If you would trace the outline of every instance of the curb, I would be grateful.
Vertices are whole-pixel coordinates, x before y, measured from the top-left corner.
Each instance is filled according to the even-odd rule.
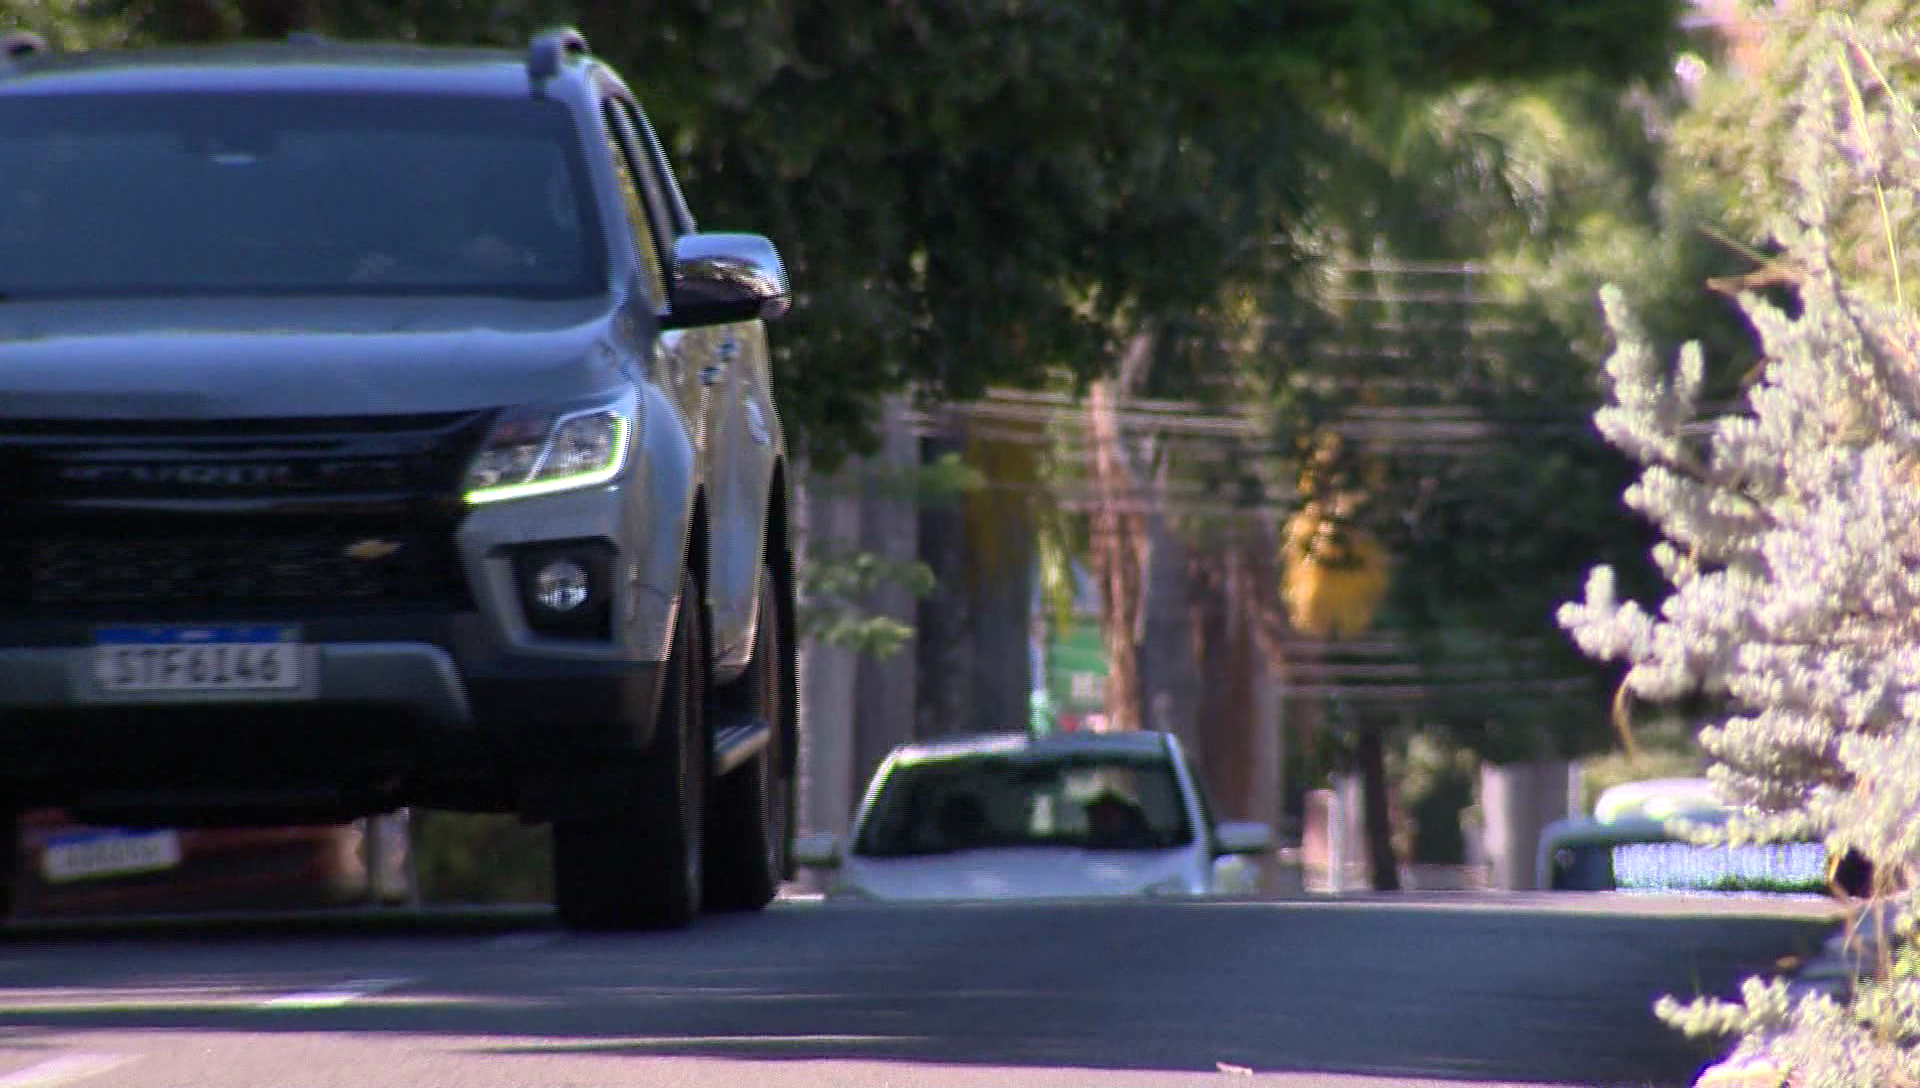
[[[1745,1058],[1726,1060],[1707,1067],[1694,1082],[1694,1088],[1786,1088],[1789,1082],[1789,1073],[1766,1056],[1750,1056]]]
[[[1857,914],[1826,939],[1820,952],[1801,964],[1788,981],[1788,992],[1796,1000],[1819,994],[1840,1002],[1851,998],[1857,984],[1875,973],[1892,923],[1886,913],[1879,912],[1871,915]],[[1719,1061],[1704,1068],[1693,1083],[1693,1088],[1792,1088],[1792,1072],[1763,1052]]]

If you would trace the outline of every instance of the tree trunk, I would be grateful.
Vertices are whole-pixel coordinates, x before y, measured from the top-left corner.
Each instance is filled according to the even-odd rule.
[[[935,583],[932,592],[920,600],[916,613],[917,694],[915,731],[922,738],[965,731],[974,717],[972,685],[974,670],[964,528],[964,512],[960,502],[923,506],[918,517],[918,547],[921,560],[933,572]],[[943,435],[922,440],[922,463],[931,465],[949,452],[958,453],[963,446],[957,437]]]
[[[1145,514],[1148,544],[1146,580],[1139,645],[1141,684],[1147,716],[1145,727],[1170,732],[1191,750],[1202,753],[1204,746],[1198,733],[1200,696],[1202,688],[1196,631],[1193,622],[1189,548],[1166,514],[1163,501],[1167,471],[1165,461],[1153,481],[1149,512]]]
[[[993,520],[988,529],[996,539],[995,559],[987,568],[970,571],[968,616],[971,622],[972,698],[973,726],[980,731],[1024,730],[1029,722],[1034,678],[1030,648],[1035,586],[1036,529],[1031,516],[1014,516],[1012,512]],[[970,556],[976,564],[984,557]]]
[[[1261,803],[1279,773],[1278,761],[1264,742],[1273,723],[1262,716],[1261,683],[1263,669],[1243,607],[1231,591],[1236,557],[1230,547],[1211,548],[1209,555],[1222,591],[1218,594],[1222,635],[1217,649],[1208,649],[1208,661],[1213,671],[1207,686],[1221,688],[1220,713],[1207,715],[1217,729],[1209,750],[1215,764],[1219,808],[1235,818],[1271,821],[1276,817],[1271,804]]]
[[[987,486],[968,492],[963,505],[972,666],[971,686],[975,729],[985,731],[1024,729],[1029,725],[1033,676],[1030,648],[1035,604],[1038,526],[1035,512],[1044,433],[1040,428],[1001,423],[991,436],[969,436],[966,461],[985,476]]]
[[[1147,716],[1136,639],[1142,620],[1146,542],[1142,516],[1135,506],[1144,494],[1125,452],[1115,403],[1123,394],[1111,379],[1093,383],[1089,396],[1088,414],[1093,450],[1093,489],[1097,502],[1090,518],[1092,563],[1101,601],[1103,634],[1107,651],[1106,713],[1110,730],[1138,730]],[[1127,350],[1144,354],[1150,342],[1139,336]]]
[[[801,643],[799,676],[800,738],[797,811],[801,831],[843,833],[849,823],[856,790],[853,768],[853,727],[858,659],[852,652],[809,639]],[[810,553],[840,551],[859,535],[860,505],[853,496],[818,493],[807,473],[801,472],[794,487],[797,562],[805,564]]]
[[[1393,847],[1390,805],[1386,770],[1384,725],[1368,719],[1359,724],[1356,753],[1363,797],[1364,832],[1369,856],[1372,887],[1376,891],[1398,891],[1400,887],[1397,860]]]
[[[1216,539],[1192,550],[1189,564],[1194,652],[1201,681],[1198,695],[1197,760],[1215,806],[1222,818],[1272,820],[1276,813],[1256,802],[1256,795],[1266,792],[1278,770],[1276,761],[1262,759],[1261,732],[1269,725],[1258,718],[1256,677],[1261,665],[1251,643],[1252,637],[1234,593],[1234,550],[1226,539]]]
[[[1266,749],[1274,752],[1274,773],[1279,779],[1274,788],[1273,817],[1282,820],[1295,812],[1305,819],[1308,783],[1297,787],[1287,771],[1283,752],[1305,753],[1318,732],[1325,709],[1323,698],[1301,698],[1294,692],[1296,687],[1316,685],[1323,680],[1315,641],[1300,639],[1289,623],[1281,598],[1281,576],[1278,563],[1278,534],[1268,522],[1246,520],[1235,527],[1229,571],[1229,594],[1247,627],[1251,647],[1265,663],[1267,683],[1273,687],[1271,734],[1265,740]]]
[[[881,449],[865,463],[861,474],[859,548],[898,565],[918,559],[918,509],[911,499],[873,479],[873,468],[894,475],[917,467],[921,451],[903,400],[895,398],[884,406]],[[885,659],[864,658],[859,661],[855,689],[853,761],[856,781],[864,782],[893,747],[914,740],[916,717],[917,643],[911,641]],[[918,601],[906,586],[887,583],[860,603],[867,612],[917,626]]]

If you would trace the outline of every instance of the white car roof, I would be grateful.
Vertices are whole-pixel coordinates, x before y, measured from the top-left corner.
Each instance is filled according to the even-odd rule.
[[[1167,734],[1155,730],[1102,733],[1074,732],[1035,735],[1022,733],[977,734],[940,738],[900,746],[893,751],[896,762],[905,763],[930,761],[977,755],[1026,755],[1030,756],[1108,754],[1169,755]]]
[[[1642,816],[1654,819],[1666,819],[1675,816],[1703,816],[1724,815],[1726,808],[1707,778],[1666,778],[1630,782],[1617,785],[1603,792],[1595,802],[1594,819],[1605,824]]]

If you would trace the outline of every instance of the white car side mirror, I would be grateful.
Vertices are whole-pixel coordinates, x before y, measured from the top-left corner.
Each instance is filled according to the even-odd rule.
[[[816,833],[796,837],[794,848],[794,861],[800,866],[825,869],[837,868],[841,863],[841,851],[838,836],[831,833]]]
[[[1215,829],[1216,852],[1223,855],[1265,854],[1274,848],[1275,837],[1272,829],[1268,824],[1257,822],[1234,821],[1218,824]]]

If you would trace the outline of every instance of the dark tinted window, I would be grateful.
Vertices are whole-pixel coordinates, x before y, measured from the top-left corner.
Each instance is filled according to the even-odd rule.
[[[1611,847],[1605,844],[1587,843],[1560,845],[1552,852],[1547,887],[1552,890],[1614,891],[1614,879],[1611,867]]]
[[[0,97],[0,297],[261,293],[484,294],[577,297],[605,290],[604,249],[570,116],[563,105],[548,100],[418,95],[181,94]]]
[[[1060,846],[1092,849],[1151,850],[1181,846],[1192,842],[1192,831],[1173,770],[1167,759],[1148,756],[1064,756],[1020,757],[981,755],[906,764],[896,768],[884,784],[863,826],[854,852],[871,856],[911,856],[965,849]]]

